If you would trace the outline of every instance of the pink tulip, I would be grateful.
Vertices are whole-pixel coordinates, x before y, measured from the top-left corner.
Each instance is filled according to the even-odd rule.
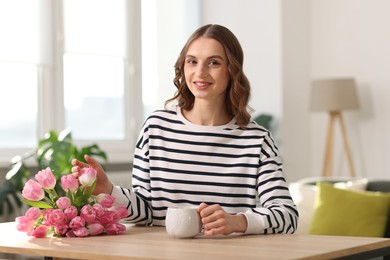
[[[126,226],[122,225],[124,224],[115,223],[111,223],[106,226],[106,233],[110,235],[115,235],[123,232],[126,231]]]
[[[93,223],[96,219],[96,213],[92,206],[90,205],[87,205],[83,206],[80,212],[80,216],[85,219],[86,222],[89,223]]]
[[[126,207],[122,206],[113,206],[112,208],[111,206],[111,211],[113,211],[118,215],[119,219],[125,218],[129,215],[128,210]]]
[[[77,208],[75,206],[71,206],[69,207],[65,209],[64,208],[64,213],[68,221],[69,221],[75,217],[77,216]]]
[[[106,225],[108,224],[117,222],[116,214],[112,211],[105,211],[103,215],[99,217],[99,222],[104,225]]]
[[[97,218],[101,217],[105,212],[106,211],[104,207],[101,205],[97,203],[92,206],[95,212]]]
[[[54,226],[57,225],[62,225],[67,223],[67,219],[65,215],[61,209],[55,209],[49,214],[48,218],[49,224]]]
[[[26,211],[25,215],[15,219],[16,227],[19,231],[25,232],[29,235],[38,238],[45,237],[49,235],[72,237],[85,237],[89,235],[93,236],[105,233],[112,235],[124,232],[126,227],[118,222],[122,219],[129,215],[127,207],[122,206],[114,206],[115,198],[109,194],[100,194],[96,196],[91,195],[92,191],[92,185],[95,185],[97,174],[96,170],[87,167],[80,170],[78,177],[72,174],[62,176],[61,181],[61,185],[64,191],[68,192],[68,196],[58,197],[54,191],[56,184],[56,180],[54,175],[49,167],[40,171],[35,175],[35,179],[31,179],[26,182],[23,188],[22,193],[23,198],[30,201],[50,200],[55,202],[55,204],[51,204],[49,209],[40,209],[37,207],[31,207]],[[45,198],[45,193],[49,194],[51,198]]]
[[[44,198],[45,195],[43,190],[39,183],[31,179],[25,183],[25,184],[22,191],[22,195],[25,199],[33,201],[38,201]]]
[[[44,225],[48,225],[48,226],[50,225],[49,218],[49,217],[51,213],[54,209],[50,208],[51,209],[45,209],[42,211],[43,219],[43,223]]]
[[[17,230],[24,232],[29,232],[33,231],[34,227],[34,223],[35,223],[34,219],[25,216],[15,217],[16,226]]]
[[[96,179],[97,173],[95,169],[89,167],[85,167],[80,170],[79,181],[82,187],[87,187],[91,186]]]
[[[47,233],[47,227],[43,225],[36,227],[33,231],[26,233],[30,236],[34,236],[32,237],[39,238],[46,237]]]
[[[42,214],[41,210],[39,208],[35,207],[31,207],[26,211],[25,216],[34,220],[37,220]]]
[[[56,201],[56,205],[61,209],[65,209],[71,206],[71,202],[69,198],[67,197],[61,197]]]
[[[93,235],[91,236],[97,235],[103,233],[105,229],[104,229],[103,225],[102,225],[99,223],[93,223],[95,224],[91,224],[87,225],[87,229],[89,233],[89,235]]]
[[[70,230],[66,233],[66,237],[72,238],[70,237],[76,237],[76,236],[73,231],[74,230]]]
[[[48,166],[45,170],[42,170],[38,172],[35,176],[36,181],[45,189],[52,189],[54,188],[56,183],[56,179],[51,170]]]
[[[88,236],[89,233],[87,228],[85,227],[79,227],[81,228],[73,229],[73,233],[78,237],[84,237]]]
[[[74,192],[78,189],[79,185],[79,183],[78,181],[73,175],[69,174],[61,177],[61,185],[64,191],[68,192],[69,191],[73,193]]]
[[[84,227],[85,225],[85,221],[82,217],[78,216],[77,216],[72,219],[71,220],[69,223],[69,227],[73,229],[78,229],[76,228]]]
[[[102,193],[98,195],[97,194],[96,199],[97,203],[101,204],[103,207],[108,208],[112,207],[113,204],[115,200],[116,199],[112,196],[108,194]]]
[[[61,236],[66,234],[67,233],[69,229],[68,225],[55,225],[54,228],[56,234]]]

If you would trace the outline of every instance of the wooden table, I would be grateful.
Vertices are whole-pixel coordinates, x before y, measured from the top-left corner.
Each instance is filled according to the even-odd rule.
[[[210,238],[201,236],[193,239],[176,239],[169,236],[163,227],[147,227],[129,226],[125,234],[110,236],[106,235],[83,238],[32,238],[23,233],[16,230],[14,221],[7,223],[0,223],[0,252],[7,253],[78,259],[185,259],[199,259],[203,260],[212,259],[323,259],[339,258],[344,259],[363,259],[390,254],[390,239],[376,238],[324,236],[302,235],[251,235],[245,236],[233,235]]]

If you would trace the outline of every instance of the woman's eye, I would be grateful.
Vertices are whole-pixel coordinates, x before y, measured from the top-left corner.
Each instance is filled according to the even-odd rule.
[[[196,61],[191,59],[190,59],[186,61],[188,62],[186,63],[191,64],[196,64]]]
[[[209,65],[216,66],[221,64],[219,62],[214,60],[215,61],[211,61],[210,60]]]

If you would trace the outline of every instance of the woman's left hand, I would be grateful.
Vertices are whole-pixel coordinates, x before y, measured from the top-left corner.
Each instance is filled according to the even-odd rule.
[[[205,203],[201,203],[198,209],[200,214],[202,223],[204,226],[204,234],[209,236],[218,235],[226,235],[235,232],[239,232],[244,233],[247,228],[247,222],[246,217],[242,214],[235,215],[229,214],[224,211],[221,206],[217,204],[209,205]]]

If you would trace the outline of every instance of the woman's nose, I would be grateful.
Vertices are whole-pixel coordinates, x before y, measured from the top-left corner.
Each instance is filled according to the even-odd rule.
[[[196,75],[200,77],[204,77],[208,76],[208,70],[207,66],[201,65],[200,64],[197,68],[196,73],[198,74]]]

